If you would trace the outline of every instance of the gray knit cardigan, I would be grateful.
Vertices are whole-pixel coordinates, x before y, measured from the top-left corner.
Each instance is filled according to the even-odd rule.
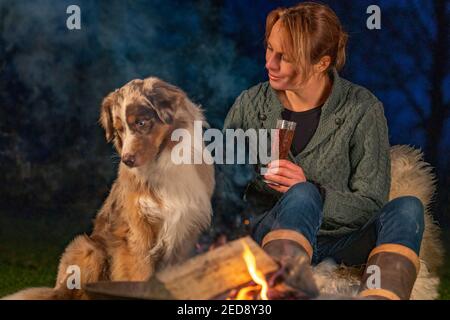
[[[304,170],[306,178],[321,186],[324,198],[323,221],[319,234],[335,237],[343,236],[360,228],[387,203],[390,189],[390,149],[387,124],[382,103],[369,91],[340,77],[334,68],[330,73],[333,83],[331,93],[323,106],[318,128],[310,141],[303,151],[295,156],[290,152],[289,159],[300,166]],[[275,128],[277,119],[281,119],[281,113],[284,107],[267,81],[242,92],[229,111],[224,123],[223,132],[227,129],[266,129]],[[282,195],[267,186],[262,180],[262,176],[258,175],[249,183],[245,196],[262,211],[269,210]],[[255,167],[257,171],[261,164],[259,163]]]

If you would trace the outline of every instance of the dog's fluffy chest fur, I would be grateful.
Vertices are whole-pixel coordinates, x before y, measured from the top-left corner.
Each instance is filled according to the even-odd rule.
[[[158,168],[163,174],[154,175],[152,182],[155,192],[154,196],[143,195],[138,198],[138,209],[141,216],[148,224],[159,225],[154,245],[151,249],[150,256],[160,256],[158,267],[180,262],[186,258],[194,247],[200,231],[205,229],[210,223],[212,209],[210,200],[214,181],[212,167],[204,165],[179,165],[175,166],[164,159],[169,153],[162,155],[158,162],[164,164],[165,168]]]

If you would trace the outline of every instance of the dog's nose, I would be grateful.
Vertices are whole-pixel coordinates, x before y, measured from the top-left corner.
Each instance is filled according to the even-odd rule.
[[[126,165],[131,168],[135,166],[135,156],[130,154],[127,154],[122,157],[122,162]]]

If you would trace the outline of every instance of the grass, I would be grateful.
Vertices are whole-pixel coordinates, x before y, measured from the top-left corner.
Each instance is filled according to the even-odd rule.
[[[450,232],[447,231],[443,236],[443,240],[446,245],[446,253],[444,265],[441,269],[440,272],[440,279],[441,281],[439,290],[440,298],[440,299],[445,300],[450,300],[450,255],[448,254],[450,251]]]
[[[5,250],[2,246],[2,251],[0,255],[0,297],[12,293],[20,289],[28,287],[37,287],[42,286],[51,287],[54,285],[57,268],[59,251],[54,248],[50,248],[47,244],[45,247],[30,244],[28,248],[24,248],[22,245],[18,247],[11,247]]]
[[[90,226],[90,219],[82,218],[55,217],[51,219],[29,219],[0,216],[0,297],[17,291],[24,288],[42,286],[53,287],[55,281],[59,259],[64,249],[74,236],[88,231]],[[450,300],[450,256],[447,254],[444,267],[440,271],[441,283],[439,290],[440,299]],[[444,240],[447,245],[447,252],[450,252],[450,233],[444,234]]]
[[[42,286],[53,287],[56,279],[57,269],[60,257],[64,249],[73,237],[77,234],[85,232],[89,230],[89,223],[85,217],[79,219],[64,217],[52,217],[52,219],[28,218],[9,217],[4,215],[0,215],[0,297],[17,291],[24,288]]]

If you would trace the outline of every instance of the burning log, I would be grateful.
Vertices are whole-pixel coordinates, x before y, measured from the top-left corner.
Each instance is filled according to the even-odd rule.
[[[264,277],[278,270],[277,264],[248,236],[225,244],[215,249],[195,257],[181,264],[159,272],[147,282],[99,282],[86,285],[86,290],[92,298],[121,298],[144,299],[197,299],[201,300],[227,297],[230,291],[254,282],[250,288],[246,287],[238,298],[247,298],[249,293],[260,293],[262,299],[267,299],[267,284]]]

